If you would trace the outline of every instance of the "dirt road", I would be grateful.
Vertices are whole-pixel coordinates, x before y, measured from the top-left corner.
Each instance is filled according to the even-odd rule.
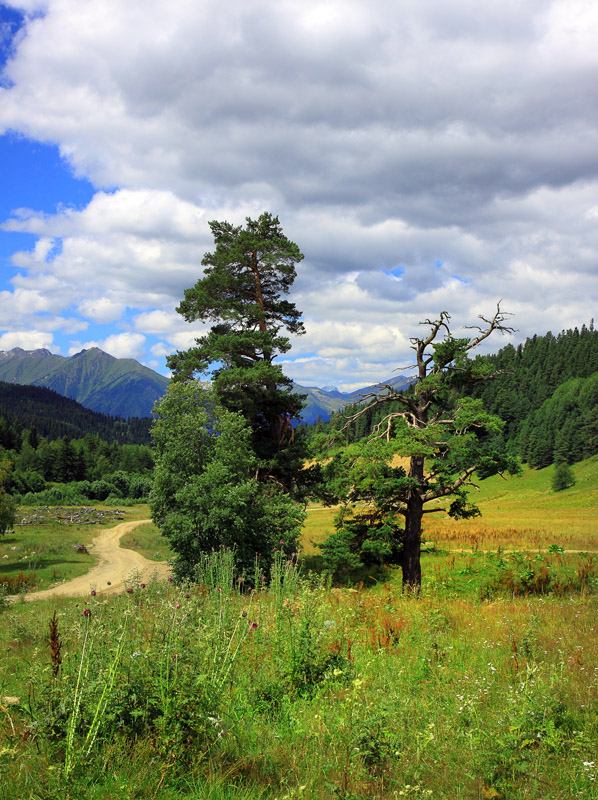
[[[102,532],[89,546],[89,552],[98,557],[98,563],[84,575],[45,590],[24,595],[26,601],[49,598],[56,596],[86,596],[94,588],[98,595],[120,592],[126,587],[128,578],[134,573],[147,582],[154,573],[160,578],[165,578],[169,573],[168,565],[164,562],[150,561],[135,551],[120,547],[119,542],[121,537],[137,526],[151,521],[149,520],[139,520],[137,521],[125,522]],[[16,598],[6,598],[11,600]]]

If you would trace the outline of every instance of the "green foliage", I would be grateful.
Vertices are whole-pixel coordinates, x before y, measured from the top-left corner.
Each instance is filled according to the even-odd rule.
[[[411,339],[416,355],[417,377],[407,392],[392,391],[374,399],[369,406],[355,412],[354,421],[376,407],[384,407],[387,413],[372,429],[369,440],[346,447],[325,468],[330,491],[344,507],[358,507],[355,517],[340,516],[337,531],[324,545],[326,564],[335,570],[351,565],[350,553],[356,554],[362,564],[373,563],[401,564],[404,584],[417,590],[421,584],[420,557],[422,517],[430,511],[445,511],[454,518],[478,516],[479,510],[467,502],[466,489],[471,485],[473,473],[478,470],[481,477],[519,469],[518,461],[505,451],[500,440],[502,421],[485,410],[482,400],[467,396],[467,391],[478,382],[491,378],[486,365],[469,358],[469,352],[494,331],[506,331],[505,316],[498,308],[491,320],[482,319],[488,325],[472,338],[453,338],[449,326],[450,316],[444,311],[436,321],[426,320],[430,330],[426,337]],[[392,464],[399,457],[409,460],[409,471]],[[450,497],[454,498],[448,507],[438,504]],[[398,523],[398,516],[404,517],[404,526]],[[434,501],[434,507],[423,509]]]
[[[597,797],[595,755],[598,720],[595,704],[595,599],[576,592],[561,599],[546,592],[542,597],[497,595],[490,604],[466,595],[453,599],[436,586],[415,601],[390,582],[370,590],[330,590],[295,573],[281,594],[276,584],[249,594],[240,590],[233,559],[227,550],[206,554],[200,586],[131,583],[131,592],[111,597],[107,605],[100,596],[7,606],[0,636],[5,662],[0,739],[0,772],[5,800],[69,797],[84,800],[156,796],[165,800],[220,800],[370,798],[541,798]],[[489,554],[473,555],[474,570]]]
[[[290,349],[290,341],[280,333],[285,330],[296,335],[304,332],[299,311],[286,298],[296,275],[295,265],[304,257],[297,246],[284,236],[277,217],[265,212],[256,221],[248,218],[245,227],[236,227],[227,222],[210,222],[216,246],[215,251],[203,257],[204,275],[192,288],[186,290],[184,299],[177,310],[190,322],[197,320],[214,323],[207,335],[196,340],[196,346],[172,356],[167,360],[175,381],[184,381],[196,375],[211,374],[214,390],[220,401],[229,410],[241,413],[250,426],[253,449],[258,459],[258,476],[263,477],[274,476],[289,491],[297,491],[297,473],[301,469],[305,451],[294,439],[293,424],[302,407],[302,398],[291,392],[292,383],[273,360]]]
[[[238,566],[251,576],[257,553],[262,557],[265,568],[268,572],[274,547],[283,547],[287,553],[296,552],[303,512],[274,482],[265,483],[256,479],[258,463],[251,446],[251,432],[243,417],[222,407],[213,393],[196,382],[172,384],[164,398],[156,407],[157,420],[153,432],[156,448],[156,466],[150,502],[152,517],[177,554],[174,564],[175,573],[179,579],[195,580],[197,566],[205,553],[216,547],[223,546],[233,548]]]
[[[0,536],[13,526],[17,505],[15,499],[7,494],[5,486],[10,480],[12,465],[8,460],[0,460]]]
[[[551,483],[552,490],[556,492],[565,490],[565,489],[569,488],[575,484],[575,478],[572,469],[565,461],[557,464],[555,468]]]
[[[94,434],[109,442],[149,444],[150,417],[132,417],[126,419],[97,412],[84,407],[74,400],[43,387],[9,383],[0,380],[0,448],[19,449],[22,429],[29,429],[27,439],[34,450],[38,447],[37,437],[43,437],[50,441],[67,436],[71,439],[82,438],[87,434]]]

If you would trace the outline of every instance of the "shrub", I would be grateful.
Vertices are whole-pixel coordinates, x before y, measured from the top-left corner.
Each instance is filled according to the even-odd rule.
[[[566,462],[562,462],[556,465],[551,484],[553,491],[558,492],[569,488],[575,484],[575,479],[571,467]]]

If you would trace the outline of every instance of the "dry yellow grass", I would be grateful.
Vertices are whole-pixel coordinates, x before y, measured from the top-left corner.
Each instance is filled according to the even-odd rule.
[[[438,548],[459,550],[468,549],[495,550],[499,548],[527,550],[545,549],[552,544],[558,544],[567,550],[598,551],[598,457],[572,466],[577,483],[567,491],[555,493],[551,489],[551,479],[554,467],[538,470],[525,470],[522,476],[504,479],[497,475],[480,483],[479,491],[472,491],[470,497],[480,508],[483,516],[469,520],[453,520],[442,511],[425,516],[423,531],[425,540],[435,543]],[[313,545],[322,542],[334,529],[334,518],[339,508],[314,504],[307,507],[308,516],[303,529],[302,542],[304,554],[309,555],[320,552]]]

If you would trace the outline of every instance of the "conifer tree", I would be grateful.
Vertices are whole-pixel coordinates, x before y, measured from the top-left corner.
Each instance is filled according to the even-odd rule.
[[[420,557],[423,514],[444,511],[454,518],[474,517],[480,511],[468,502],[466,492],[476,471],[482,477],[505,471],[518,471],[518,464],[495,438],[502,426],[501,420],[486,411],[481,400],[467,397],[468,388],[497,376],[482,360],[469,358],[469,353],[494,332],[513,331],[505,324],[506,315],[499,307],[491,318],[480,317],[483,324],[472,326],[477,332],[473,337],[454,338],[450,326],[450,315],[444,310],[437,319],[423,322],[429,329],[427,335],[410,339],[416,355],[414,383],[407,392],[397,391],[388,385],[386,395],[372,395],[369,402],[348,421],[349,425],[374,408],[388,404],[389,411],[374,428],[370,439],[344,448],[327,466],[332,491],[341,502],[354,510],[340,515],[338,529],[324,545],[324,549],[346,558],[355,550],[364,564],[372,561],[400,564],[403,575],[403,587],[418,591],[421,584]],[[396,455],[409,459],[407,469],[392,464]],[[435,502],[453,498],[448,506]]]
[[[551,484],[554,492],[562,491],[574,485],[575,483],[575,479],[571,467],[565,462],[561,462],[556,465]]]
[[[256,220],[247,218],[245,227],[214,221],[210,223],[216,249],[203,257],[204,274],[193,287],[187,290],[177,310],[189,322],[197,321],[214,323],[208,333],[196,340],[196,345],[185,352],[178,352],[167,359],[175,381],[184,381],[197,376],[211,376],[213,387],[221,403],[229,410],[241,413],[250,425],[254,450],[259,460],[258,472],[262,478],[273,477],[288,488],[293,481],[293,475],[300,467],[300,461],[289,447],[294,438],[293,422],[302,408],[302,398],[291,392],[292,381],[284,375],[276,358],[290,350],[290,342],[285,333],[302,334],[304,330],[299,311],[286,297],[296,276],[296,265],[304,258],[298,247],[284,235],[277,217],[265,212]]]

